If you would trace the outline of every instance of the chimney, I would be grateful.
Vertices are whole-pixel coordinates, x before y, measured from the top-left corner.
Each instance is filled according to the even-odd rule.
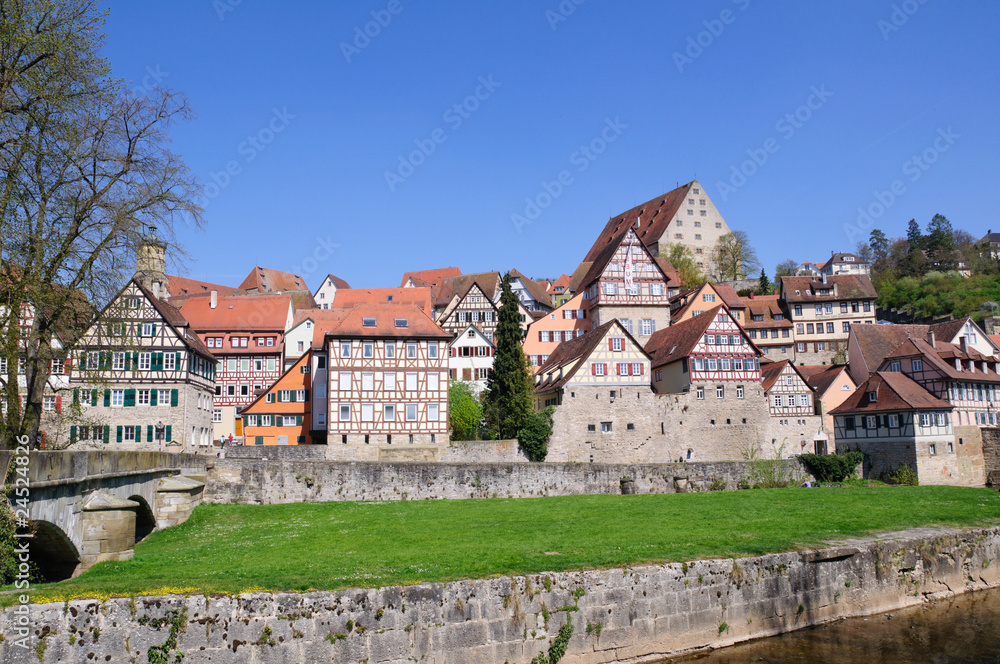
[[[212,290],[210,294],[210,308],[214,310],[217,306],[218,293],[216,290]]]
[[[929,330],[929,344],[930,344],[932,348],[936,347],[935,334],[933,330]]]
[[[968,353],[968,345],[967,338],[964,334],[959,340],[960,347],[963,353]]]
[[[155,280],[152,284],[152,290],[153,294],[157,299],[161,299],[161,282]]]

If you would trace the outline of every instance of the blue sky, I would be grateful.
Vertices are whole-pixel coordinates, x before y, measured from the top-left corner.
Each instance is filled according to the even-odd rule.
[[[312,289],[330,272],[358,287],[397,286],[404,271],[457,265],[464,272],[517,268],[532,277],[555,277],[576,267],[609,217],[697,177],[732,228],[747,231],[769,275],[782,259],[822,261],[833,251],[849,250],[874,227],[899,237],[912,217],[924,225],[938,212],[975,236],[999,228],[1000,133],[997,128],[1000,3],[933,0],[766,3],[761,0],[611,3],[604,0],[473,2],[410,0],[281,3],[258,0],[110,0],[105,52],[117,74],[135,87],[158,83],[186,93],[199,118],[173,130],[174,148],[207,187],[206,227],[179,232],[192,260],[181,271],[194,278],[235,285],[257,264],[303,274]]]

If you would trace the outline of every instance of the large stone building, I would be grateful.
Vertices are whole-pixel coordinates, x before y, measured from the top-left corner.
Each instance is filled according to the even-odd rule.
[[[594,261],[607,245],[627,227],[634,227],[639,238],[653,256],[665,255],[671,244],[680,244],[690,249],[695,258],[698,269],[709,275],[718,276],[712,255],[718,240],[731,230],[699,181],[694,180],[688,183],[611,218],[585,258],[585,262]]]
[[[104,309],[75,346],[76,367],[71,380],[74,403],[80,406],[80,418],[70,428],[70,440],[80,446],[186,451],[204,450],[212,440],[212,412],[215,389],[216,359],[195,333],[179,310],[156,297],[139,283],[138,277],[129,282]]]
[[[852,324],[875,324],[875,302],[877,295],[868,275],[845,275],[829,277],[824,275],[819,278],[811,277],[782,277],[781,296],[784,311],[788,312],[794,326],[795,358],[799,364],[832,364],[839,354],[846,358],[850,333]]]

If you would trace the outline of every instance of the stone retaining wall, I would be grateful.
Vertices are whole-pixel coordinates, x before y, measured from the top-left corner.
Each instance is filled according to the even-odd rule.
[[[982,439],[986,481],[987,486],[996,487],[1000,488],[1000,428],[982,428]]]
[[[259,504],[322,501],[450,499],[499,497],[506,498],[588,494],[657,493],[734,489],[753,481],[749,476],[751,469],[744,462],[719,462],[654,464],[496,463],[461,464],[336,462],[286,459],[265,460],[225,458],[216,460],[209,472],[205,502]],[[799,483],[808,476],[796,459],[778,462],[782,468]]]
[[[527,664],[539,653],[549,649],[567,620],[573,624],[562,664],[598,664],[610,662],[650,662],[662,657],[772,635],[840,618],[888,611],[967,591],[1000,586],[1000,565],[989,564],[1000,557],[1000,528],[964,530],[926,529],[869,539],[842,542],[830,548],[746,558],[637,566],[621,569],[553,573],[375,589],[230,596],[172,596],[70,601],[31,606],[25,632],[19,632],[17,608],[7,608],[0,616],[0,660],[6,663],[109,662],[146,662],[150,649],[166,646],[163,661],[173,661],[183,652],[183,664],[263,662],[315,662]]]

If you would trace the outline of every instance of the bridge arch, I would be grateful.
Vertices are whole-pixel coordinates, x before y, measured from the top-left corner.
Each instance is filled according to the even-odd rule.
[[[131,495],[127,499],[136,502],[140,505],[136,510],[135,535],[135,542],[137,543],[141,541],[155,530],[157,526],[154,512],[144,497],[140,495]]]
[[[48,521],[40,520],[31,522],[34,529],[34,535],[29,544],[29,553],[32,563],[37,566],[38,571],[46,582],[52,582],[71,578],[81,561],[80,554],[77,548],[60,527]]]

